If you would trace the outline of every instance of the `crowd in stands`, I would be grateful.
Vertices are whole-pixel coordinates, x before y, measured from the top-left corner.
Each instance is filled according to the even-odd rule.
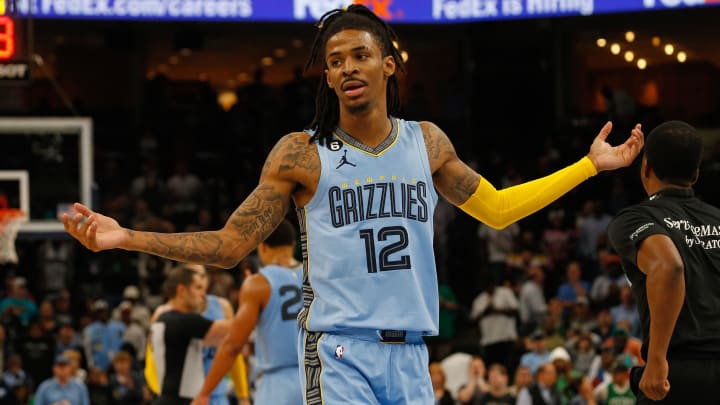
[[[627,369],[644,361],[640,356],[641,326],[627,279],[623,276],[619,258],[608,246],[605,230],[613,214],[639,197],[641,190],[633,181],[638,171],[629,168],[625,173],[598,175],[545,210],[500,231],[481,225],[442,200],[435,215],[436,247],[440,285],[440,336],[427,339],[431,356],[429,371],[439,404],[538,404],[539,398],[557,405],[629,404]],[[162,285],[166,273],[175,263],[152,256],[116,250],[91,254],[66,237],[41,241],[19,242],[20,265],[5,267],[0,303],[0,404],[24,404],[49,405],[56,390],[77,390],[79,400],[72,405],[139,404],[152,400],[141,373],[151,310],[163,302]],[[135,229],[160,232],[212,230],[221,226],[256,183],[264,156],[283,131],[300,129],[310,121],[312,110],[292,107],[312,105],[313,86],[300,78],[275,92],[260,82],[240,89],[238,104],[226,112],[212,106],[212,97],[172,100],[159,78],[149,85],[142,133],[121,141],[102,137],[103,124],[98,125],[96,164],[97,195],[94,208]],[[574,133],[563,137],[546,137],[545,147],[529,157],[512,153],[516,139],[494,140],[492,150],[465,151],[479,172],[500,188],[545,174],[584,155],[598,127],[587,126],[582,137]],[[235,307],[244,269],[258,264],[251,256],[234,270],[209,269],[209,293],[228,298]],[[251,345],[247,362],[252,369]]]

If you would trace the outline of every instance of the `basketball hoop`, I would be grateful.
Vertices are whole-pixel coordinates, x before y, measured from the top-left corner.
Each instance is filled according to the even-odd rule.
[[[0,264],[10,263],[17,264],[18,258],[15,248],[15,240],[21,224],[27,220],[26,214],[21,209],[7,208],[7,200],[4,196],[0,196]]]

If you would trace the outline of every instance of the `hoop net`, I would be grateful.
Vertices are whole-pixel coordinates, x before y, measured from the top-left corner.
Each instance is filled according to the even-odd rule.
[[[6,203],[0,199],[0,264],[10,263],[17,264],[18,258],[15,248],[15,242],[19,229],[23,222],[27,221],[27,216],[22,210],[18,209],[7,208]]]

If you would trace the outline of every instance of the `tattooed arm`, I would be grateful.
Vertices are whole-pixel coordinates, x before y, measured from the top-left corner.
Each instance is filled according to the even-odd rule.
[[[290,205],[290,198],[300,196],[301,202],[309,200],[319,177],[319,159],[314,145],[309,144],[307,134],[294,133],[281,138],[267,157],[258,186],[234,212],[222,229],[215,231],[188,233],[157,233],[136,231],[120,227],[114,219],[101,215],[78,203],[73,206],[77,213],[73,215],[65,214],[63,218],[65,230],[89,249],[96,251],[115,248],[148,253],[183,262],[205,264],[229,268],[235,265],[269,235],[283,219]]]
[[[435,187],[447,200],[482,222],[494,228],[501,229],[543,208],[601,170],[610,170],[630,165],[643,147],[643,135],[638,124],[626,142],[614,147],[605,141],[612,127],[610,123],[606,124],[595,139],[588,154],[576,163],[547,176],[498,191],[495,187],[460,160],[446,134],[432,123],[422,122],[421,126],[424,136]]]

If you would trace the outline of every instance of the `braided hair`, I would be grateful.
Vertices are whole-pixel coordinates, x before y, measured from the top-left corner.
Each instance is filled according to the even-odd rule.
[[[380,47],[383,57],[392,56],[395,61],[398,70],[404,72],[404,64],[399,51],[394,44],[398,39],[396,34],[389,25],[365,6],[358,4],[353,4],[345,9],[337,9],[329,11],[322,16],[317,24],[318,30],[312,46],[311,53],[305,67],[305,72],[321,60],[324,66],[326,45],[329,38],[341,31],[349,29],[364,31],[370,33],[375,39]],[[314,130],[314,134],[309,142],[317,141],[322,145],[329,141],[339,121],[339,101],[336,94],[328,85],[326,80],[321,80],[316,94],[316,108],[313,120],[306,129]],[[387,108],[390,115],[398,114],[401,106],[400,99],[400,90],[397,77],[393,75],[387,81]]]

